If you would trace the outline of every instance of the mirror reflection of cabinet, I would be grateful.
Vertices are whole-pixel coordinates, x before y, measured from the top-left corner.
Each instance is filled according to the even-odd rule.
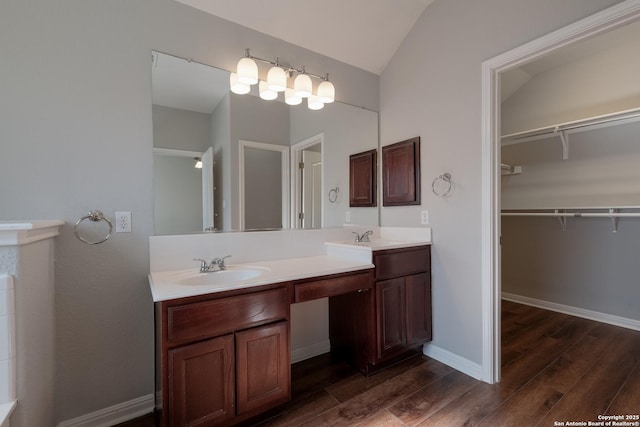
[[[391,206],[420,205],[420,137],[415,137],[410,139],[383,147],[382,148],[382,174],[383,206]]]
[[[377,193],[376,184],[376,180],[377,151],[375,149],[356,154],[350,155],[350,207],[373,207],[377,206],[376,193]]]

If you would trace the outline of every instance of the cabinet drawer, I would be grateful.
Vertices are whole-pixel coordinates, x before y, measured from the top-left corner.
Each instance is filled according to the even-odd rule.
[[[272,290],[218,299],[168,308],[167,313],[167,339],[171,345],[182,343],[219,335],[256,325],[287,318],[289,306],[288,295],[286,287]]]
[[[366,272],[344,276],[335,277],[294,284],[294,290],[295,302],[302,302],[326,297],[330,297],[358,291],[372,288],[372,284],[370,278],[370,273]]]
[[[426,246],[418,249],[404,250],[398,250],[380,251],[374,253],[375,275],[376,280],[385,280],[391,278],[403,276],[423,272],[430,271],[430,247]]]

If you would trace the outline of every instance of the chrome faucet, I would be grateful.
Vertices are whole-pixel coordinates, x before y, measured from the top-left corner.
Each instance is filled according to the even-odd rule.
[[[368,237],[373,234],[373,230],[368,230],[361,235],[356,232],[351,232],[356,235],[355,236],[355,242],[358,243],[366,242],[370,242],[370,238]]]
[[[231,255],[228,255],[221,258],[214,258],[209,264],[206,260],[199,258],[194,258],[194,261],[200,261],[200,273],[214,272],[226,270],[225,259],[231,257]]]

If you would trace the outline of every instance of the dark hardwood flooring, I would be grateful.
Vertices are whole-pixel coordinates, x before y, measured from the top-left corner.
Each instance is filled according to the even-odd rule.
[[[292,366],[293,399],[276,417],[254,424],[263,427],[286,426],[486,426],[555,426],[556,422],[579,421],[598,421],[598,415],[640,415],[640,332],[510,302],[502,301],[502,381],[492,386],[469,377],[441,363],[423,356],[413,358],[367,378],[343,363],[332,362],[326,354]],[[153,418],[149,416],[120,425],[131,427],[145,427],[153,425]]]

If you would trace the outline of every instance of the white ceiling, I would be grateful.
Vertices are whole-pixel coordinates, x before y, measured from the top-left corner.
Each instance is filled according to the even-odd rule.
[[[154,52],[152,58],[152,99],[153,104],[185,110],[211,114],[221,99],[229,93],[229,72],[162,53]]]
[[[395,52],[426,7],[435,0],[325,0],[321,1],[301,0],[270,0],[266,1],[246,0],[175,0],[225,19],[376,74],[381,74]]]
[[[635,45],[640,47],[640,21],[639,21],[582,41],[560,49],[519,67],[508,71],[501,75],[501,95],[502,101],[506,100],[531,79],[538,74],[560,67],[607,50],[627,45]]]

